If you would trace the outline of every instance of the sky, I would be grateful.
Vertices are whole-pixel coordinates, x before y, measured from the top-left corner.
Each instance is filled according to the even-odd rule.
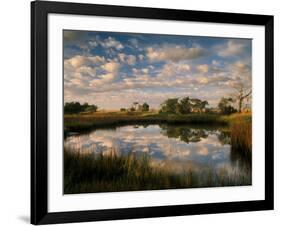
[[[133,102],[148,103],[151,108],[159,109],[160,103],[169,98],[181,98],[187,96],[208,101],[211,107],[216,107],[221,97],[233,96],[241,86],[245,90],[250,90],[252,82],[252,41],[248,39],[222,38],[197,36],[188,36],[153,34],[106,32],[94,31],[84,31],[64,30],[63,34],[64,48],[64,102],[77,101],[96,105],[101,109],[110,109],[129,108]]]

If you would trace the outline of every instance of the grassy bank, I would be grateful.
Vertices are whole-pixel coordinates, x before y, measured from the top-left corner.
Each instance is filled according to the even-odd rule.
[[[124,156],[118,156],[114,154],[108,156],[96,155],[84,155],[66,150],[64,152],[64,193],[68,194],[77,193],[106,192],[142,190],[166,189],[187,188],[222,186],[245,185],[251,184],[251,180],[250,176],[245,177],[241,175],[228,174],[224,168],[217,172],[210,168],[199,171],[201,172],[190,170],[182,174],[176,174],[164,168],[158,168],[152,167],[150,163],[151,159],[145,154],[139,158],[132,154]]]
[[[203,113],[201,114],[197,113],[183,115],[177,114],[161,114],[150,112],[142,113],[144,112],[95,112],[97,113],[90,114],[64,115],[64,127],[65,133],[70,132],[86,132],[96,128],[107,127],[112,127],[131,124],[154,124],[158,123],[175,124],[190,124],[197,125],[201,124],[206,125],[224,125],[228,126],[231,138],[231,143],[232,147],[244,153],[246,157],[251,158],[252,148],[252,117],[251,113],[237,114],[233,114],[229,116],[224,116],[217,114],[207,114]]]
[[[64,115],[64,123],[65,131],[80,132],[102,127],[107,126],[116,126],[124,124],[147,123],[166,123],[175,124],[179,123],[198,124],[225,124],[228,122],[222,116],[215,114],[189,114],[185,115],[173,114],[144,113],[140,112],[111,112],[107,113],[97,113],[86,115]]]

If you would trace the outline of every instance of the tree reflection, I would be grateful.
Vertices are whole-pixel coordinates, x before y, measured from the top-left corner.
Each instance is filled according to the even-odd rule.
[[[162,131],[161,133],[170,138],[178,138],[182,141],[187,142],[185,143],[195,142],[199,142],[202,138],[206,138],[208,137],[208,133],[206,130],[202,129],[198,129],[190,128],[186,126],[176,126],[164,125],[160,125]]]
[[[192,143],[200,142],[203,138],[207,138],[213,131],[216,134],[218,139],[222,145],[230,145],[230,157],[231,163],[233,166],[238,165],[242,169],[247,170],[245,171],[251,170],[252,158],[251,156],[245,154],[245,151],[236,149],[237,148],[232,147],[231,142],[231,140],[230,131],[225,128],[192,128],[186,125],[185,126],[173,125],[160,125],[162,131],[161,133],[166,136],[170,138],[177,138],[184,142],[188,144],[189,143],[194,142]]]

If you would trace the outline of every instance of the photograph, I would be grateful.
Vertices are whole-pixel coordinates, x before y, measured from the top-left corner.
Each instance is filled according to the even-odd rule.
[[[63,132],[64,136],[63,153],[63,166],[64,170],[63,187],[64,194],[177,189],[235,186],[251,186],[252,180],[252,39],[163,34],[129,33],[103,31],[63,30],[63,93],[64,99]]]

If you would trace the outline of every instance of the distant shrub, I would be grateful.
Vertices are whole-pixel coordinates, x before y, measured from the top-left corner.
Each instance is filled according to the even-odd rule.
[[[66,102],[64,106],[64,113],[67,114],[77,114],[81,112],[87,111],[96,112],[98,108],[97,106],[93,104],[94,105],[90,105],[87,103],[82,104],[82,105],[78,102]]]

